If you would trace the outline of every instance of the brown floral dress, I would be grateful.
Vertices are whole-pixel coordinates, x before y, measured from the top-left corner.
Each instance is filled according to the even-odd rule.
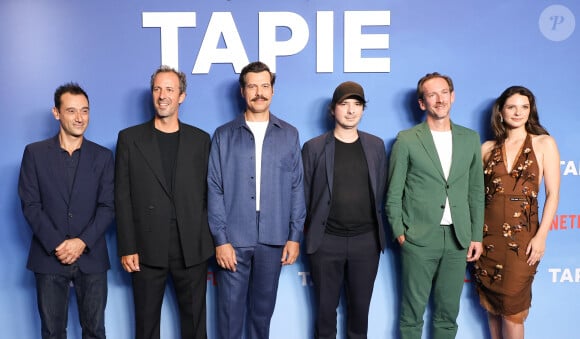
[[[514,316],[516,322],[523,322],[531,305],[531,286],[538,265],[529,266],[527,262],[526,247],[539,228],[537,194],[539,186],[538,164],[532,147],[531,136],[528,134],[514,162],[511,173],[507,172],[504,147],[500,145],[494,148],[487,163],[484,168],[486,201],[483,240],[483,254],[474,266],[473,272],[481,304],[486,310],[495,315]]]

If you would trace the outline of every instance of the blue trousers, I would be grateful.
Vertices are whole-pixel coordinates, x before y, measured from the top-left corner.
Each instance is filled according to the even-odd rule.
[[[69,295],[71,282],[74,284],[83,339],[105,339],[105,310],[107,298],[107,272],[88,274],[81,272],[77,264],[68,265],[68,271],[64,274],[47,274],[35,273],[38,307],[41,320],[41,331],[43,339],[67,339],[67,331]]]
[[[273,246],[258,244],[252,247],[235,248],[237,263],[236,273],[223,269],[217,270],[218,313],[219,339],[239,339],[243,337],[245,323],[247,324],[246,339],[269,339],[270,321],[274,310],[281,267],[282,246]]]

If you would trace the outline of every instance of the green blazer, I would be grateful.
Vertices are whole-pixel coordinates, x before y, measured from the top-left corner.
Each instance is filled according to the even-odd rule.
[[[427,123],[423,122],[410,129],[400,132],[392,149],[389,165],[388,182],[388,190],[385,208],[394,239],[404,234],[406,240],[419,246],[427,246],[438,228],[444,211],[446,196],[449,200],[455,234],[460,244],[465,248],[469,246],[471,241],[481,242],[483,229],[484,199],[483,170],[481,156],[480,139],[477,132],[452,123],[452,162],[448,179],[445,178],[431,133]]]

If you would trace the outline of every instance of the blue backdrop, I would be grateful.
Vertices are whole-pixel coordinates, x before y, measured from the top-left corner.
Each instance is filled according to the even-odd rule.
[[[55,135],[58,127],[50,112],[54,89],[64,82],[77,81],[90,93],[91,119],[87,137],[114,150],[118,130],[151,119],[149,76],[162,63],[173,65],[188,74],[188,95],[181,108],[181,119],[212,133],[217,126],[234,118],[241,110],[236,73],[249,61],[261,59],[275,69],[278,77],[271,111],[299,128],[302,143],[330,128],[326,108],[336,84],[350,79],[362,83],[370,101],[360,128],[383,138],[389,150],[397,132],[422,120],[414,95],[416,80],[432,70],[451,75],[455,82],[456,98],[452,113],[453,121],[479,131],[484,139],[489,137],[490,104],[509,85],[522,84],[536,93],[542,123],[557,140],[561,154],[562,186],[559,210],[548,239],[547,251],[536,277],[532,310],[527,322],[527,338],[578,338],[576,316],[580,290],[580,260],[578,254],[580,214],[577,196],[580,185],[579,116],[577,100],[580,88],[580,37],[574,23],[580,11],[578,0],[510,0],[470,1],[372,0],[346,1],[295,0],[136,1],[6,0],[0,1],[0,73],[6,81],[0,91],[0,141],[4,150],[0,160],[0,243],[2,275],[0,282],[0,327],[5,338],[39,338],[40,324],[37,313],[33,274],[25,269],[31,232],[21,213],[16,188],[22,152],[25,144]],[[305,256],[297,264],[283,269],[271,333],[273,338],[308,338],[313,331],[312,288]],[[397,250],[391,245],[382,256],[371,306],[369,338],[395,338],[398,309]],[[108,338],[125,339],[133,336],[133,310],[129,275],[122,270],[117,259],[114,225],[108,234],[112,268],[109,273],[109,293],[106,320]],[[458,338],[487,338],[486,321],[470,282],[466,282],[461,301]],[[178,338],[175,297],[168,293],[162,315],[162,338]],[[214,278],[211,270],[208,274],[208,310],[209,338],[216,338]],[[81,338],[74,302],[69,317],[71,338]],[[339,328],[343,326],[342,306],[339,311]]]

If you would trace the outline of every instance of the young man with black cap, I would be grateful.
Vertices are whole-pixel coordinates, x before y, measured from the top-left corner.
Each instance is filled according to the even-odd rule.
[[[315,288],[317,308],[315,331],[315,338],[336,338],[336,310],[339,303],[341,288],[344,282],[347,300],[347,334],[349,338],[367,338],[368,314],[375,279],[378,269],[380,252],[385,247],[385,236],[382,210],[386,187],[386,153],[382,139],[358,130],[366,102],[363,88],[357,83],[349,81],[341,84],[335,89],[329,110],[336,123],[334,129],[305,143],[302,150],[304,169],[305,197],[307,209],[306,230],[306,251],[310,255],[311,273]]]

